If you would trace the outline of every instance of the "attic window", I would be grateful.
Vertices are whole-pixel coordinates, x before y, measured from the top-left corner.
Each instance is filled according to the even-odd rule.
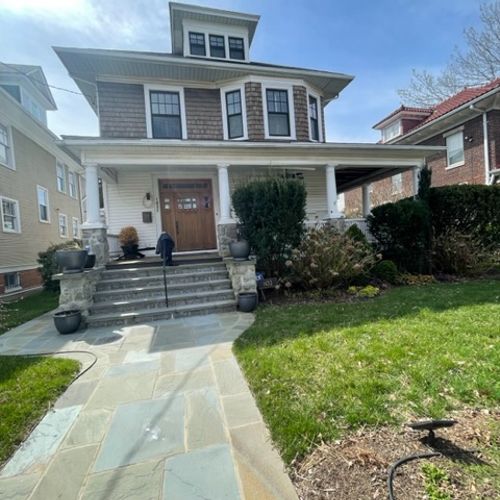
[[[216,35],[209,35],[210,47],[210,57],[225,58],[225,43],[224,36]]]
[[[402,134],[401,125],[401,121],[399,120],[395,122],[382,129],[382,142],[385,143],[397,137]]]
[[[203,33],[189,32],[190,54],[195,55],[206,56],[205,41],[205,36]]]
[[[245,59],[244,47],[244,43],[243,38],[229,37],[228,36],[229,54],[230,59],[234,59],[243,60]]]

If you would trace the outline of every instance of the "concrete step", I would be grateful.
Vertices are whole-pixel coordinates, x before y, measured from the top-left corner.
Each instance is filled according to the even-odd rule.
[[[115,312],[113,313],[90,315],[87,320],[89,327],[101,327],[117,325],[128,325],[174,318],[234,311],[236,308],[236,299],[228,300],[178,306],[166,308],[145,309],[128,312],[119,313]]]
[[[122,289],[138,288],[150,286],[161,286],[163,283],[163,273],[143,276],[116,277],[112,279],[102,279],[97,285],[97,292]],[[173,274],[167,275],[167,282],[168,286],[174,286],[183,283],[188,283],[192,284],[216,280],[228,279],[227,268],[223,267],[219,270],[213,271],[197,271],[189,273]]]
[[[106,302],[113,301],[130,300],[142,298],[153,297],[164,294],[163,279],[160,284],[155,284],[151,286],[136,287],[98,291],[94,296],[94,303]],[[169,294],[174,295],[197,293],[215,290],[231,289],[231,283],[229,279],[220,279],[218,280],[213,280],[173,284],[168,280],[168,290]]]
[[[123,278],[145,276],[154,276],[163,274],[163,267],[158,265],[156,266],[147,266],[143,267],[139,266],[135,267],[121,269],[106,269],[102,274],[102,280]],[[174,266],[166,266],[166,272],[167,276],[185,274],[190,274],[196,272],[202,272],[219,271],[227,268],[223,262],[214,262],[209,264],[205,263]]]
[[[141,310],[161,308],[165,307],[165,297],[162,293],[156,296],[129,300],[123,300],[95,303],[90,310],[90,314],[102,314],[118,312],[127,312]],[[183,305],[200,304],[210,302],[218,302],[235,299],[232,289],[227,289],[183,294],[169,295],[169,307],[175,307]]]

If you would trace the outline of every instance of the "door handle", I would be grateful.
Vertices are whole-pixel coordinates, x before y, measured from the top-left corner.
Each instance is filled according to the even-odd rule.
[[[177,220],[175,223],[176,231],[177,236],[179,233],[179,224]]]

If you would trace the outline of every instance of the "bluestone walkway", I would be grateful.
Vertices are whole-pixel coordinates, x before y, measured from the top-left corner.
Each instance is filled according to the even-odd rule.
[[[109,500],[136,499],[140,500],[241,499],[297,499],[296,494],[277,452],[273,449],[268,432],[232,352],[232,342],[254,321],[251,314],[229,313],[174,320],[120,328],[93,329],[67,336],[58,335],[48,314],[0,336],[0,354],[16,354],[71,350],[88,350],[99,356],[97,364],[70,386],[0,472],[0,499],[5,500],[69,500],[76,499]],[[85,368],[92,360],[91,355],[68,355],[79,360]]]

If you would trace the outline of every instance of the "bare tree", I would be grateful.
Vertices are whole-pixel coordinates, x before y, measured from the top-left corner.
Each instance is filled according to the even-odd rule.
[[[480,30],[470,27],[463,32],[467,45],[465,54],[456,47],[448,65],[440,74],[434,75],[425,70],[421,71],[413,70],[409,86],[398,91],[401,100],[406,104],[424,107],[431,106],[460,91],[463,87],[481,84],[494,79],[500,76],[500,0],[497,0],[489,4],[483,4],[480,8],[480,17],[482,25]]]

